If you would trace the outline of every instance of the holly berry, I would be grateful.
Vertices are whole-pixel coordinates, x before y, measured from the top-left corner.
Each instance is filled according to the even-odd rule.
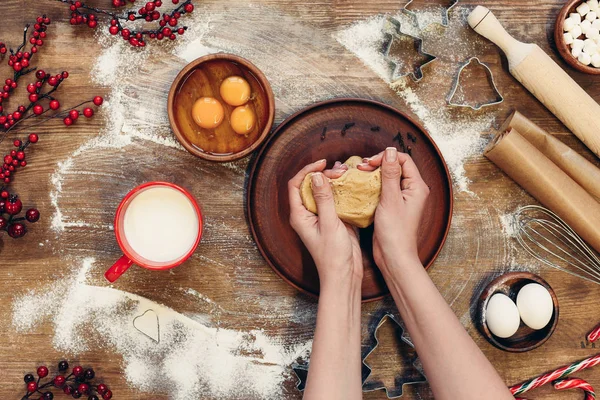
[[[91,118],[94,114],[94,110],[88,107],[83,110],[83,113],[86,118]]]
[[[75,389],[71,386],[68,385],[64,386],[63,391],[65,394],[70,395],[74,392]]]
[[[99,398],[95,395],[90,395],[88,398],[88,400],[99,400]]]
[[[81,383],[78,387],[78,391],[83,394],[88,394],[89,390],[89,385],[85,383]]]
[[[42,114],[44,110],[42,106],[40,105],[35,105],[33,108],[33,110],[34,114],[38,115]]]
[[[71,395],[72,395],[73,398],[79,398],[83,395],[82,394],[78,389],[74,389]]]
[[[5,212],[9,214],[10,215],[15,215],[20,213],[22,209],[22,204],[21,200],[17,198],[12,198],[14,199],[9,199],[9,200],[5,205]]]
[[[40,212],[36,209],[32,208],[32,209],[27,210],[26,214],[26,218],[30,223],[34,223],[38,221],[40,217]],[[38,376],[39,374],[39,368],[38,370]],[[91,379],[93,378],[89,378],[87,379]]]
[[[74,121],[78,119],[79,115],[79,111],[77,110],[71,110],[69,113],[70,118]]]
[[[23,237],[27,232],[26,229],[25,225],[21,223],[14,223],[8,227],[7,231],[10,237],[11,237],[15,239]],[[34,391],[37,389],[37,385],[35,382],[31,382],[27,385],[36,384],[36,389],[32,390]]]
[[[73,375],[77,377],[81,376],[84,372],[83,368],[80,366],[75,366],[72,371]]]
[[[110,400],[112,397],[112,392],[109,390],[107,390],[102,396],[103,399],[106,400]]]
[[[37,370],[37,375],[41,378],[45,378],[48,374],[48,368],[45,366],[39,366]]]
[[[4,229],[7,225],[8,223],[7,219],[1,216],[0,217],[0,230]]]
[[[24,382],[27,383],[31,382],[35,380],[34,376],[31,374],[26,374],[24,377]]]
[[[103,395],[108,389],[108,388],[104,383],[103,385],[102,383],[97,386],[97,392],[101,395]]]
[[[35,392],[37,390],[38,386],[38,384],[34,381],[32,381],[27,384],[27,391],[31,393]]]
[[[33,143],[37,143],[39,139],[38,135],[34,133],[31,133],[28,138],[29,142]]]
[[[59,101],[55,100],[51,100],[49,104],[50,109],[54,110],[58,110],[56,109],[60,108],[60,104]]]
[[[54,398],[54,396],[52,392],[45,392],[42,398],[45,400],[53,400]]]
[[[73,119],[69,117],[65,117],[63,121],[66,126],[71,126],[73,123]]]
[[[69,367],[69,365],[67,361],[63,360],[64,361],[60,361],[58,365],[58,370],[62,372],[67,371]]]
[[[85,371],[85,373],[84,375],[86,380],[91,380],[95,377],[95,373],[93,369],[89,368]]]
[[[104,99],[100,96],[95,96],[93,99],[93,103],[97,106],[101,106],[103,103]]]
[[[58,375],[54,378],[53,382],[56,387],[61,387],[65,384],[66,380],[66,378],[62,375]]]

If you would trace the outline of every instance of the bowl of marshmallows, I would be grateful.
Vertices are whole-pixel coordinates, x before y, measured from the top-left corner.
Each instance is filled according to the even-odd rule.
[[[578,70],[590,74],[600,74],[600,7],[599,0],[589,0],[585,1],[577,0],[571,0],[566,4],[558,15],[555,30],[555,39],[558,50],[562,57],[572,66]]]
[[[513,272],[501,276],[492,281],[484,290],[479,298],[478,311],[478,326],[481,332],[491,344],[503,350],[511,352],[525,352],[539,347],[550,338],[557,326],[559,314],[558,300],[554,292],[547,282],[538,276],[527,272]]]

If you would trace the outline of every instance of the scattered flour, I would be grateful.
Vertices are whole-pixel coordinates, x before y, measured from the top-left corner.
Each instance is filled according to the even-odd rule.
[[[33,332],[38,325],[49,321],[54,327],[53,345],[60,351],[77,354],[96,347],[107,347],[121,354],[125,377],[131,385],[143,391],[166,392],[174,399],[189,399],[210,396],[220,398],[238,398],[257,397],[267,399],[282,399],[283,382],[288,378],[290,365],[299,358],[306,357],[311,348],[312,342],[284,346],[260,330],[245,332],[205,326],[169,308],[133,294],[106,287],[100,287],[86,284],[94,268],[94,258],[85,258],[73,275],[43,288],[39,288],[17,297],[13,303],[13,326],[20,332]],[[133,319],[149,309],[155,310],[160,322],[160,343],[156,343],[133,327]]]
[[[508,213],[509,214],[500,215],[499,217],[502,225],[502,229],[504,234],[507,238],[515,238],[518,232],[518,227],[516,219],[514,214]]]

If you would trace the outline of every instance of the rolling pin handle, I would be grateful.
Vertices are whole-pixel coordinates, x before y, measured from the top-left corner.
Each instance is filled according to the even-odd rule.
[[[500,47],[506,55],[512,68],[517,65],[531,52],[533,45],[523,43],[515,39],[509,34],[506,31],[502,25],[491,11],[485,7],[481,6],[477,6],[468,17],[468,23],[476,32],[485,37]]]

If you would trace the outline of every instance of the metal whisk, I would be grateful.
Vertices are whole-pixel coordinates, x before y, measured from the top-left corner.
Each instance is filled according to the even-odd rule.
[[[551,267],[600,285],[600,259],[597,253],[583,241],[579,235],[565,222],[553,212],[543,207],[532,205],[520,208],[516,213],[514,221],[516,230],[516,237],[521,246],[530,254],[538,260]]]

